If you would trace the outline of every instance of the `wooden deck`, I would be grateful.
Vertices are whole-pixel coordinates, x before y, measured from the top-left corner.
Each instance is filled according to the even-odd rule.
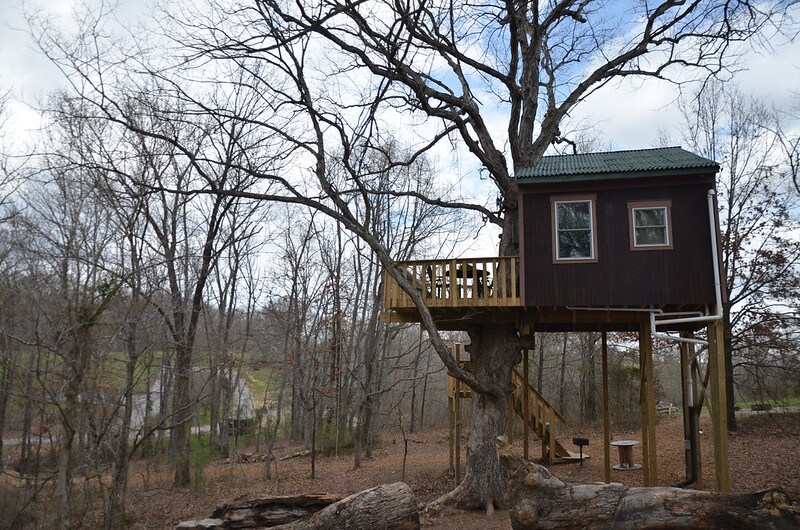
[[[397,266],[403,270],[411,280],[413,285],[422,293],[428,308],[521,307],[519,281],[519,258],[516,256],[500,257],[440,260],[423,260],[398,262]],[[413,301],[388,274],[384,272],[384,309],[389,310],[406,310],[415,309]]]

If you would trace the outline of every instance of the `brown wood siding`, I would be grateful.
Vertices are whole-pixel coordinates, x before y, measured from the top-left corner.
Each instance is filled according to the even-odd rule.
[[[523,303],[527,306],[627,306],[710,304],[715,302],[709,234],[707,203],[707,192],[714,185],[711,176],[695,177],[693,182],[681,181],[678,185],[650,178],[645,182],[626,182],[624,186],[613,182],[600,183],[584,182],[581,192],[596,193],[597,245],[597,263],[553,263],[551,197],[576,192],[576,184],[562,187],[553,186],[544,192],[534,189],[522,190],[524,254],[522,258],[524,281]],[[631,251],[628,201],[671,200],[673,249]]]

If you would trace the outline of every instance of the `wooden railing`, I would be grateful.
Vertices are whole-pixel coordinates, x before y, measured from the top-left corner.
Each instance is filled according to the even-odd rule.
[[[423,260],[398,262],[397,266],[404,272],[414,287],[420,291],[428,307],[515,307],[521,305],[519,291],[519,258],[515,256],[503,257],[438,260]],[[384,309],[411,309],[415,307],[411,298],[385,271],[384,276]]]
[[[515,368],[512,372],[514,407],[517,414],[525,420],[525,412],[529,414],[527,422],[531,429],[535,432],[542,442],[542,459],[547,459],[550,464],[574,459],[571,454],[557,439],[557,428],[566,423],[565,419],[533,386],[526,382],[523,376]],[[525,385],[527,385],[528,403],[528,410],[526,412],[524,402],[525,396]]]

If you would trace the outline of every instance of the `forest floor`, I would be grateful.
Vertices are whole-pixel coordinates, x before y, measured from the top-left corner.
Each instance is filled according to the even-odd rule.
[[[403,475],[404,443],[401,435],[384,437],[380,446],[358,469],[353,469],[352,455],[317,458],[315,480],[310,478],[311,461],[307,456],[277,462],[277,478],[265,480],[265,463],[243,463],[213,462],[195,471],[196,484],[190,490],[171,487],[171,470],[135,462],[132,470],[128,497],[132,528],[172,528],[181,520],[207,518],[219,502],[242,496],[277,495],[316,492],[334,493],[344,496],[384,483],[404,481],[410,485],[419,503],[428,503],[453,487],[453,480],[448,473],[448,441],[446,429],[407,435],[407,456]],[[781,485],[793,498],[800,498],[800,460],[797,455],[800,442],[800,412],[752,414],[738,416],[739,430],[729,435],[731,492],[751,492]],[[657,425],[658,481],[660,485],[672,485],[684,480],[683,432],[681,415],[675,414],[660,419]],[[568,481],[579,482],[601,481],[603,473],[602,429],[594,428],[579,430],[564,430],[559,435],[562,444],[568,447],[574,435],[589,437],[590,445],[583,452],[590,458],[582,464],[562,464],[555,466],[554,473]],[[511,528],[507,511],[499,511],[489,518],[483,512],[443,514],[434,519],[422,517],[423,527],[432,529],[495,530]],[[701,449],[704,483],[711,490],[714,486],[713,446],[709,417],[701,418]],[[614,471],[611,480],[633,486],[642,485],[642,470]],[[92,528],[100,525],[103,516],[98,508],[91,508],[83,515],[83,527]],[[637,430],[628,432],[615,432],[613,438],[641,440],[641,433]],[[301,450],[298,446],[282,445],[275,450],[279,458]],[[535,459],[539,450],[538,439],[531,438],[530,453]],[[50,526],[40,517],[30,527]],[[635,462],[641,462],[641,446],[634,451]],[[514,446],[522,453],[521,440],[514,440]],[[618,456],[615,449],[611,454],[612,463],[617,463]]]

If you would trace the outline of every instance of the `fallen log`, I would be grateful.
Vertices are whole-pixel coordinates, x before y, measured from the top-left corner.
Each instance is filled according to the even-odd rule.
[[[286,455],[278,459],[278,460],[282,461],[286,461],[287,460],[301,457],[308,456],[311,454],[311,450],[303,450],[292,454]]]
[[[639,530],[672,528],[709,529],[794,529],[800,527],[800,506],[789,498],[783,490],[776,488],[752,494],[725,494],[668,487],[627,487],[618,483],[568,484],[552,474],[545,468],[529,462],[513,474],[510,483],[510,492],[512,503],[511,520],[514,530],[583,528],[604,529],[635,529]]]
[[[326,494],[312,494],[241,498],[219,504],[214,510],[210,518],[199,521],[185,521],[177,526],[182,529],[217,528],[245,528],[272,527],[291,523],[305,518],[342,499],[341,496]]]
[[[373,529],[394,530],[416,530],[420,528],[420,523],[416,500],[409,486],[401,482],[379,486],[352,495],[321,510],[310,517],[294,523],[277,527],[274,530],[338,530],[343,528],[369,530]]]
[[[411,530],[421,527],[415,499],[411,490],[405,483],[394,483],[371,488],[342,499],[339,495],[315,494],[241,499],[221,504],[214,511],[211,518],[182,522],[176,527],[182,530],[212,530],[252,528],[272,528],[276,530],[330,530],[342,528],[359,529]]]

